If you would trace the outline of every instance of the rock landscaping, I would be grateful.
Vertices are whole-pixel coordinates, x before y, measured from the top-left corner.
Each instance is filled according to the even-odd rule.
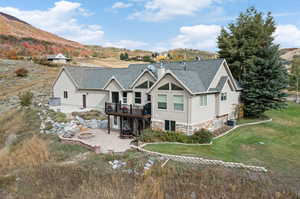
[[[42,106],[40,103],[40,107],[41,111],[40,110],[39,114],[41,121],[40,131],[41,133],[50,134],[56,134],[65,138],[72,138],[78,133],[83,132],[89,129],[107,128],[107,125],[108,121],[106,120],[100,120],[94,119],[86,120],[82,118],[77,115],[70,115],[69,117],[63,113],[51,111],[48,106]],[[106,118],[103,115],[102,118]],[[85,139],[87,139],[86,137],[85,135]],[[98,114],[100,114],[99,111]],[[88,135],[91,136],[93,135]]]

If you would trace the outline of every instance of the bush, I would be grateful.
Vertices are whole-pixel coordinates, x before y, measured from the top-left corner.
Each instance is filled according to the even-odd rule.
[[[34,93],[32,93],[28,91],[28,92],[23,93],[19,95],[20,102],[21,106],[30,106],[32,104],[33,94]]]
[[[23,68],[20,68],[15,71],[15,72],[18,77],[23,77],[27,76],[29,71],[27,69]]]
[[[195,132],[194,135],[191,136],[193,140],[197,140],[199,144],[200,143],[210,143],[213,137],[213,134],[207,130],[203,129],[202,130]]]
[[[167,132],[155,130],[147,129],[148,130],[144,130],[142,134],[136,139],[143,142],[170,142],[189,143],[210,143],[213,136],[212,133],[206,130],[202,130],[195,133],[194,135],[190,136],[184,134],[179,132],[171,132],[167,131]]]
[[[49,114],[50,116],[55,122],[64,123],[68,122],[67,115],[64,113],[60,112],[56,112],[52,110],[50,110]]]

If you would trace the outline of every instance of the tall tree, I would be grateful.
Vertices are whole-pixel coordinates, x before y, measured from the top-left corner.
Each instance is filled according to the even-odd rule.
[[[271,45],[274,39],[272,35],[276,29],[274,19],[269,12],[265,18],[263,13],[259,12],[253,7],[247,9],[245,13],[241,13],[237,19],[235,23],[230,23],[226,29],[222,28],[220,35],[218,39],[219,54],[221,58],[226,58],[228,64],[234,76],[237,80],[241,80],[243,73],[247,72],[248,68],[250,68],[254,58],[258,54],[260,49]]]
[[[286,95],[282,92],[287,86],[288,78],[286,69],[283,66],[279,56],[279,46],[273,43],[274,39],[273,34],[276,29],[274,20],[269,12],[265,18],[263,13],[257,11],[255,8],[251,7],[245,13],[241,13],[235,23],[229,24],[227,30],[223,28],[219,37],[218,38],[218,45],[220,49],[219,53],[221,57],[226,59],[230,67],[235,78],[239,80],[243,89],[241,98],[245,106],[244,107],[246,116],[257,117],[261,116],[266,111],[272,109],[277,109],[285,107],[285,99]]]

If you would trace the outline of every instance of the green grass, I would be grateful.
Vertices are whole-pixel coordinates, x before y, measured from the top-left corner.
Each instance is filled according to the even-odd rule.
[[[241,127],[229,134],[219,139],[215,140],[213,144],[209,146],[189,146],[172,144],[148,145],[145,148],[149,150],[171,154],[200,156],[205,158],[216,159],[227,161],[240,162],[252,165],[264,166],[274,171],[281,171],[287,174],[300,174],[300,106],[294,103],[290,103],[287,109],[279,111],[267,111],[266,116],[273,118],[273,122],[251,126]],[[262,141],[265,144],[261,144]]]

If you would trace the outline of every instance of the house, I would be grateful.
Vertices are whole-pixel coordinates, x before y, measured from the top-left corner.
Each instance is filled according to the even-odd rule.
[[[109,124],[108,131],[112,128],[120,129],[122,135],[133,134],[138,134],[142,129],[150,127],[163,130],[172,131],[179,131],[189,134],[203,128],[214,130],[222,127],[227,120],[235,118],[241,89],[233,77],[227,64],[224,59],[214,59],[189,62],[182,62],[159,64],[132,64],[127,68],[63,67],[53,85],[53,97],[60,98],[62,105],[86,108],[93,108],[101,110],[108,115]]]
[[[46,57],[47,61],[49,61],[55,63],[61,64],[65,64],[70,61],[71,61],[71,59],[64,56],[64,55],[60,53],[56,55],[49,55]]]

